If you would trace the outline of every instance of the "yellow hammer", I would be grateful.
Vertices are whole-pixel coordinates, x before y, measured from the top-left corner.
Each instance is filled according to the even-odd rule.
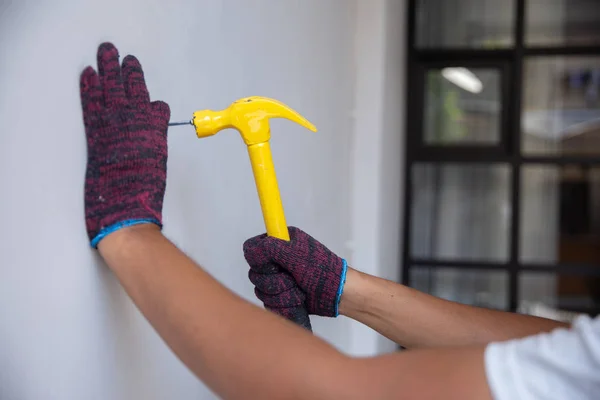
[[[316,133],[316,127],[298,113],[286,105],[276,100],[264,97],[255,96],[240,99],[234,102],[227,108],[219,111],[207,110],[195,111],[191,123],[195,126],[197,137],[202,138],[214,135],[223,129],[232,128],[238,130],[247,146],[267,233],[270,236],[289,241],[290,239],[278,185],[269,142],[271,133],[269,122],[270,118],[283,118],[291,120]]]

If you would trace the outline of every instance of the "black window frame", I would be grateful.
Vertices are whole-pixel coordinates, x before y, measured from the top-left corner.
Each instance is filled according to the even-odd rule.
[[[480,49],[417,48],[416,43],[416,18],[417,0],[408,0],[406,91],[407,99],[404,151],[404,199],[402,239],[402,266],[401,283],[411,286],[410,273],[412,267],[447,268],[507,271],[509,275],[508,295],[509,303],[508,311],[516,312],[519,304],[519,273],[524,272],[550,272],[562,275],[600,277],[600,269],[597,265],[581,264],[542,264],[522,263],[519,259],[521,216],[521,173],[525,165],[545,165],[558,166],[572,164],[600,167],[600,156],[554,155],[525,155],[521,153],[521,104],[523,92],[523,63],[528,56],[600,56],[600,45],[594,46],[524,47],[526,0],[515,0],[514,47],[490,50]],[[411,245],[412,173],[414,164],[423,163],[470,163],[487,164],[500,163],[509,165],[511,178],[510,189],[511,212],[509,234],[509,258],[507,262],[476,262],[465,260],[448,260],[415,258],[411,256]],[[425,145],[423,136],[425,74],[428,69],[448,66],[476,66],[501,68],[502,102],[500,143],[496,146],[468,146],[464,145],[438,146]],[[572,310],[595,315],[600,314],[600,309]]]
[[[414,111],[420,113],[421,118],[414,118],[412,129],[413,135],[409,134],[413,150],[422,161],[429,160],[436,161],[448,158],[459,158],[463,156],[485,160],[500,158],[509,153],[509,145],[508,128],[505,124],[508,119],[508,101],[510,77],[509,64],[504,60],[476,60],[464,58],[455,58],[451,60],[439,60],[433,59],[424,61],[415,66],[415,74],[410,81],[413,86],[410,99],[411,105],[414,106]],[[447,67],[466,67],[498,70],[500,74],[501,93],[500,98],[501,104],[499,142],[495,145],[478,144],[474,145],[465,144],[447,145],[437,145],[425,144],[424,135],[420,134],[424,132],[424,119],[426,74],[430,70],[442,69]]]

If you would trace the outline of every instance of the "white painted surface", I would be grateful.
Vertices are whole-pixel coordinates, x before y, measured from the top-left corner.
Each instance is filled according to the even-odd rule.
[[[288,222],[303,228],[368,272],[393,276],[396,249],[386,247],[395,241],[399,172],[382,171],[399,165],[399,114],[384,114],[390,110],[403,110],[401,106],[384,106],[384,99],[402,100],[390,92],[403,78],[403,70],[397,72],[398,81],[385,87],[379,75],[372,93],[366,76],[387,73],[401,62],[386,59],[404,45],[390,51],[391,42],[377,44],[390,29],[389,21],[372,36],[363,37],[354,0],[205,0],[201,1],[109,0],[101,2],[41,1],[0,2],[0,220],[2,224],[0,243],[0,398],[9,400],[54,399],[185,399],[214,397],[171,353],[136,309],[87,242],[83,214],[83,183],[86,155],[78,88],[79,72],[88,64],[95,65],[95,50],[100,41],[113,40],[123,55],[134,53],[143,64],[152,98],[169,102],[173,120],[185,119],[197,108],[222,108],[236,98],[251,95],[269,96],[284,101],[312,121],[320,130],[315,135],[287,121],[274,120],[272,146]],[[233,130],[200,142],[189,129],[173,128],[169,133],[168,181],[164,212],[165,234],[230,288],[255,303],[240,247],[245,239],[264,230],[247,156],[242,141]],[[361,354],[377,352],[377,336],[342,318],[337,320],[312,318],[316,333],[346,352]],[[371,131],[377,140],[362,157],[356,151]],[[354,50],[363,52],[374,40],[376,60],[362,60]],[[364,89],[375,99],[375,108],[356,100]],[[377,206],[380,211],[360,216],[357,207]],[[375,183],[374,192],[359,193],[361,185]],[[357,1],[362,14],[368,2]],[[376,13],[386,11],[374,1]],[[356,67],[360,71],[355,92]],[[373,25],[383,19],[373,15]],[[353,252],[345,245],[354,242]],[[372,61],[378,68],[369,71]]]
[[[401,244],[400,236],[404,157],[404,94],[405,68],[406,2],[397,0],[358,1],[355,58],[357,66],[355,100],[355,114],[354,135],[352,144],[351,215],[352,242],[353,250],[350,260],[352,266],[364,272],[395,281],[400,280]],[[352,353],[365,356],[395,350],[397,345],[381,336],[370,328],[352,321]]]

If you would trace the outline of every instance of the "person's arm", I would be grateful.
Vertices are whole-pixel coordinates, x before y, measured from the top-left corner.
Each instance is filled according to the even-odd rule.
[[[242,299],[221,285],[166,239],[156,226],[146,224],[121,229],[105,237],[99,244],[99,251],[137,306],[169,346],[190,369],[222,398],[231,399],[259,398],[264,399],[395,399],[400,398],[423,399],[491,399],[484,370],[483,347],[413,351],[378,357],[359,359],[349,358],[305,330]]]
[[[483,348],[475,348],[414,353],[358,360],[350,359],[294,324],[245,301],[222,286],[181,252],[162,235],[162,206],[166,184],[167,134],[170,111],[167,103],[150,100],[141,65],[134,56],[126,56],[120,66],[118,51],[112,43],[103,43],[97,48],[98,73],[90,66],[80,75],[80,90],[84,124],[88,147],[84,191],[86,229],[92,247],[97,248],[136,304],[166,342],[192,371],[222,397],[228,399],[382,399],[404,397],[418,399],[443,398],[452,399],[489,399],[483,365]]]
[[[486,344],[492,342],[519,338],[568,326],[564,323],[548,319],[476,307],[449,301],[426,294],[400,284],[365,274],[349,268],[343,294],[339,306],[340,314],[344,315],[361,322],[376,330],[390,339],[408,348]]]
[[[475,345],[523,337],[552,330],[559,327],[568,327],[563,323],[547,319],[469,306],[437,298],[396,283],[358,272],[346,266],[346,261],[336,255],[315,239],[298,228],[289,227],[291,240],[287,242],[262,235],[247,240],[244,245],[244,254],[251,268],[249,276],[256,289],[257,296],[264,304],[276,309],[289,307],[290,296],[286,294],[290,288],[287,277],[291,275],[297,284],[306,294],[306,308],[310,314],[333,317],[342,314],[365,324],[406,348]]]

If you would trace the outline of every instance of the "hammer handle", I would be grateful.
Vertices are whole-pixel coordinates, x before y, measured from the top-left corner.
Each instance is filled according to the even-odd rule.
[[[286,241],[290,240],[289,234],[279,190],[274,166],[271,153],[269,141],[248,146],[248,150],[264,220],[268,235]],[[297,324],[311,331],[312,331],[310,320],[305,307],[299,306],[294,308],[274,309],[270,310]],[[302,290],[298,288],[295,290]]]
[[[260,203],[267,232],[269,236],[278,238],[286,241],[290,240],[289,234],[279,190],[269,142],[264,142],[248,146],[248,151],[254,176]]]

